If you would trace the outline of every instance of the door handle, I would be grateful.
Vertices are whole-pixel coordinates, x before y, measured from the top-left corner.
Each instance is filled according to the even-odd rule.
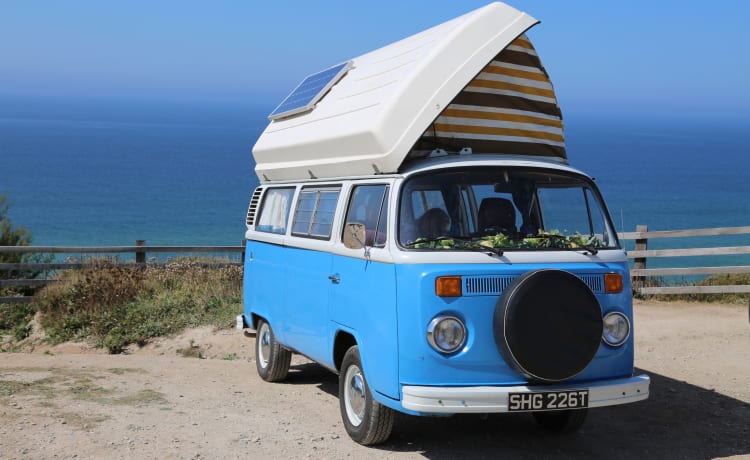
[[[331,282],[335,284],[339,284],[340,282],[340,277],[333,275],[329,275],[328,278]]]

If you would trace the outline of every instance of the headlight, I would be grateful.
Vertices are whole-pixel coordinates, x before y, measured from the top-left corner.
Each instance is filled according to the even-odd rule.
[[[630,322],[624,314],[617,312],[613,312],[606,315],[603,320],[604,324],[602,338],[608,345],[615,346],[620,346],[628,339],[630,332]]]
[[[466,340],[466,329],[464,324],[459,318],[452,316],[437,316],[430,321],[427,330],[427,340],[432,347],[439,352],[444,353],[452,353],[460,349],[464,344]]]

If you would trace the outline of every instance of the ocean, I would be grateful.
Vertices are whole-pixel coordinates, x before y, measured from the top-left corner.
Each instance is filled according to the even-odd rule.
[[[131,245],[139,238],[152,245],[236,245],[243,241],[247,203],[257,182],[250,150],[267,123],[266,114],[273,108],[197,103],[31,101],[4,98],[0,106],[0,193],[7,193],[12,204],[10,218],[33,232],[33,245]],[[572,165],[596,177],[618,231],[634,231],[637,224],[646,224],[650,230],[663,230],[750,225],[750,132],[747,121],[720,121],[697,116],[673,118],[565,114],[567,152]],[[750,264],[748,256],[723,256],[700,264]],[[748,236],[714,237],[713,245],[748,245]],[[673,247],[696,245],[699,239],[668,243]],[[653,248],[663,245],[663,241],[653,240]]]
[[[257,184],[251,152],[252,145],[263,129],[263,114],[257,109],[230,106],[142,103],[83,103],[75,105],[65,102],[27,107],[17,104],[0,110],[0,193],[6,192],[12,204],[10,215],[14,223],[23,225],[33,232],[33,245],[133,245],[136,239],[145,239],[149,245],[239,245],[244,237],[245,217],[250,194]]]

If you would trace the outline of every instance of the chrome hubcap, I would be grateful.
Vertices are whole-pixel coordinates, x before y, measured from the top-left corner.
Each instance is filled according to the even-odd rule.
[[[346,386],[344,394],[346,410],[349,421],[355,426],[360,425],[364,417],[366,402],[366,391],[364,378],[360,369],[356,366],[350,366],[347,370],[345,378]]]
[[[259,363],[264,369],[268,364],[270,353],[270,345],[271,339],[270,334],[270,330],[266,324],[264,324],[261,329],[258,333],[258,355]]]

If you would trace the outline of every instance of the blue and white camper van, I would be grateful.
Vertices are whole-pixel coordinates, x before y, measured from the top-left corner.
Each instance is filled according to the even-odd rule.
[[[460,413],[530,412],[544,428],[558,432],[578,429],[589,409],[644,400],[649,395],[649,377],[635,374],[631,290],[627,259],[598,188],[590,177],[568,165],[561,115],[550,80],[525,32],[538,21],[502,3],[495,3],[308,77],[275,110],[253,149],[260,185],[252,194],[247,220],[243,323],[256,330],[256,369],[266,382],[285,380],[293,353],[300,353],[338,374],[341,415],[348,434],[365,446],[385,441],[393,429],[394,410],[414,415],[446,415]]]

